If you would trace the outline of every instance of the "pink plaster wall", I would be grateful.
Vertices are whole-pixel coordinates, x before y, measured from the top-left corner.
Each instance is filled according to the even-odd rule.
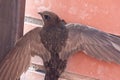
[[[81,23],[87,25],[92,26],[104,31],[116,34],[120,34],[120,0],[26,0],[26,14],[27,16],[31,16],[36,18],[40,18],[40,17],[37,13],[37,12],[45,10],[49,10],[54,12],[60,16],[62,18],[68,22],[74,22]],[[70,58],[68,63],[67,70],[72,72],[77,73],[81,75],[85,75],[97,78],[103,80],[120,80],[120,65],[113,63],[109,63],[102,61],[100,61],[85,55],[86,54],[81,53],[77,53]]]

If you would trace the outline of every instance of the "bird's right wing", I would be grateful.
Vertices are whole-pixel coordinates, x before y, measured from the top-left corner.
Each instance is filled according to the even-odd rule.
[[[48,60],[50,56],[49,55],[47,51],[44,47],[42,43],[41,44],[40,34],[41,28],[39,27],[40,28],[36,28],[29,32],[19,40],[13,48],[7,55],[0,63],[0,80],[14,80],[18,79],[23,72],[26,71],[29,66],[31,57],[31,55],[37,55],[44,59],[44,60]]]

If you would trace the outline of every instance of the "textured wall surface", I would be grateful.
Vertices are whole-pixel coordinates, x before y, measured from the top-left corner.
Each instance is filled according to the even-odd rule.
[[[120,35],[120,7],[119,9],[120,0],[27,0],[26,3],[26,16],[30,16],[36,18],[40,18],[40,16],[36,13],[40,11],[48,10],[52,11],[56,13],[62,18],[68,22],[72,22],[79,23],[95,27],[106,32],[112,33]],[[102,61],[100,61],[85,55],[82,53],[77,53],[70,58],[68,63],[67,70],[72,72],[97,78],[103,80],[120,80],[120,65],[113,63],[109,63]]]

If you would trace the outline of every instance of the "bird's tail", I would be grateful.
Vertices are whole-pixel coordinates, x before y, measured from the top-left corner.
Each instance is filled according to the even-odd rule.
[[[45,80],[58,80],[59,76],[55,71],[50,71],[50,74],[48,71],[45,76]]]

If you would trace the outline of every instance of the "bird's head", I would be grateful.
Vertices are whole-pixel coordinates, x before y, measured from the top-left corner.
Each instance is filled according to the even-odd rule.
[[[45,11],[37,13],[40,14],[43,20],[45,26],[46,25],[50,25],[59,24],[57,23],[61,22],[61,20],[55,13],[48,11]]]

